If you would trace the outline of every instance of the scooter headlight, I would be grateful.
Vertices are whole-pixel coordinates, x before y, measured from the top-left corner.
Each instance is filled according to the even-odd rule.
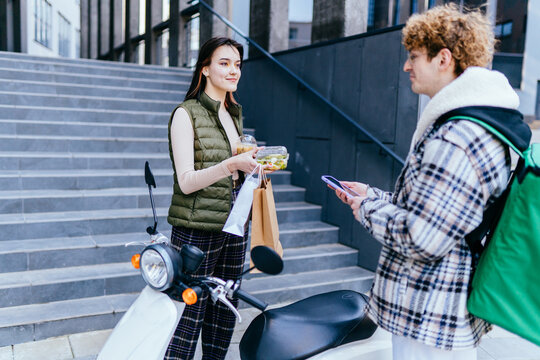
[[[164,291],[168,289],[172,286],[175,277],[178,273],[178,269],[182,269],[182,260],[178,253],[165,244],[154,244],[147,247],[142,251],[140,259],[140,269],[145,282],[152,288],[159,291]]]

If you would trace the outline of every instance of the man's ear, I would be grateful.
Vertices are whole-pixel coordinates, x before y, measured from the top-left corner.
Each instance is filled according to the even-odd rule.
[[[449,69],[449,68],[453,71],[454,71],[455,63],[451,52],[448,48],[444,48],[439,51],[438,58],[439,64],[438,64],[441,69],[445,71]]]

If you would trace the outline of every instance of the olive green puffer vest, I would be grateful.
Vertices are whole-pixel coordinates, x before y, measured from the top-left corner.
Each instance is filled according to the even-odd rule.
[[[190,116],[194,132],[194,170],[200,170],[213,166],[232,156],[231,147],[224,129],[218,117],[218,111],[221,103],[212,99],[202,91],[199,100],[193,99],[185,101],[173,110],[169,122],[169,148],[174,174],[173,194],[168,216],[168,221],[171,225],[213,232],[221,232],[231,209],[232,197],[232,177],[230,176],[191,194],[184,194],[179,187],[172,150],[170,129],[175,111],[180,107],[184,108]],[[242,135],[241,107],[237,105],[231,105],[228,110],[239,134]]]

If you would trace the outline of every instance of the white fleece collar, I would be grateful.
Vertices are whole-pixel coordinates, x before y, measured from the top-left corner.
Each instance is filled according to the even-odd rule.
[[[517,109],[519,105],[519,97],[513,89],[504,75],[499,72],[480,67],[469,67],[457,78],[438,92],[428,103],[420,117],[411,144],[411,151],[427,129],[442,115],[457,108],[468,106],[492,106],[513,109]]]

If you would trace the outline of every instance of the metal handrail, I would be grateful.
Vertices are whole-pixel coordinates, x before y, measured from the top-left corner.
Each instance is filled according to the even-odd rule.
[[[329,100],[312,87],[296,74],[273,56],[239,29],[233,24],[219,14],[203,0],[192,0],[188,2],[190,4],[196,1],[203,6],[249,43],[249,44],[253,46],[297,81],[322,101],[344,118],[355,127],[376,144],[385,152],[403,166],[404,164],[404,160],[396,154],[388,147],[363,127],[356,122],[339,108]]]

